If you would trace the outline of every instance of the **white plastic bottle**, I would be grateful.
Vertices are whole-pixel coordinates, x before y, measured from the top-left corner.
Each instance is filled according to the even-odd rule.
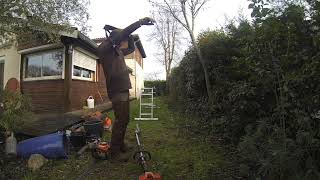
[[[17,154],[17,142],[16,138],[15,138],[13,133],[11,133],[11,136],[6,139],[5,151],[7,156],[16,156]]]

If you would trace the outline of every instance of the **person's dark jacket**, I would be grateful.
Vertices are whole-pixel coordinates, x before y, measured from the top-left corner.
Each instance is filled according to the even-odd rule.
[[[103,68],[106,79],[107,89],[108,94],[110,98],[117,93],[124,92],[128,92],[128,90],[132,88],[130,82],[129,73],[125,61],[123,57],[131,53],[135,50],[135,47],[133,37],[129,35],[141,26],[139,20],[126,28],[122,30],[118,29],[112,31],[109,37],[100,44],[98,48],[98,55]],[[128,49],[120,49],[121,42],[125,42],[123,41],[128,41]]]

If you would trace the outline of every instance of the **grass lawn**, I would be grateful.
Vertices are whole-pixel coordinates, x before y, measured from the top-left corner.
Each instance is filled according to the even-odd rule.
[[[155,117],[159,117],[159,121],[139,121],[140,127],[142,131],[141,138],[145,150],[150,151],[152,155],[152,159],[149,163],[150,169],[161,174],[165,180],[186,179],[213,179],[209,176],[215,169],[224,167],[226,163],[221,147],[216,149],[214,144],[209,144],[204,142],[200,139],[190,136],[184,128],[179,127],[177,122],[182,120],[182,116],[169,110],[164,97],[160,97],[155,100],[155,104],[161,108],[155,110]],[[22,179],[28,180],[35,179],[77,179],[88,167],[94,160],[88,151],[79,158],[75,158],[74,153],[70,155],[70,158],[66,160],[50,160],[46,165],[36,172],[27,172]],[[98,162],[87,175],[82,179],[107,180],[131,180],[136,179],[143,172],[138,164],[131,159],[128,163],[111,163],[107,161]],[[126,139],[129,144],[135,145],[135,136],[134,134],[135,126],[138,121],[134,121],[134,117],[138,117],[139,107],[139,101],[133,101],[131,104],[131,118],[126,135]],[[106,132],[104,137],[107,141],[110,137],[110,133]],[[114,117],[111,111],[111,116]]]

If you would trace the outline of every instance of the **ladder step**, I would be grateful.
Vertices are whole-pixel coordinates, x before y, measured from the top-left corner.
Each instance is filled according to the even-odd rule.
[[[155,104],[151,103],[141,103],[141,106],[153,106]]]
[[[141,116],[152,115],[152,113],[141,113]]]
[[[152,94],[146,93],[144,93],[140,95],[144,96],[152,96]]]
[[[147,109],[151,109],[151,108],[155,109],[159,109],[160,108],[156,106],[150,107],[152,106],[148,106],[144,107]]]
[[[153,121],[151,120],[155,121],[159,119],[157,118],[135,118],[135,120],[146,120],[146,121],[150,120]]]

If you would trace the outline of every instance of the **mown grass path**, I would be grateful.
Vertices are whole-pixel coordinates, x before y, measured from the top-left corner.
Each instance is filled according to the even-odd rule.
[[[214,169],[223,167],[225,162],[221,148],[215,148],[215,144],[205,143],[200,139],[192,136],[183,128],[177,125],[184,117],[169,110],[164,97],[156,98],[155,104],[160,108],[155,110],[155,117],[159,117],[159,121],[134,121],[134,117],[138,117],[139,107],[138,101],[131,102],[131,120],[128,127],[126,139],[129,144],[135,145],[135,139],[134,132],[136,123],[139,123],[142,131],[141,139],[145,150],[151,151],[152,159],[149,163],[151,170],[160,173],[165,180],[171,180],[179,179],[184,180],[188,179],[192,180],[207,179],[212,179],[213,175]],[[33,179],[77,179],[88,167],[94,161],[88,152],[76,160],[73,153],[68,160],[50,160],[49,163],[36,172],[29,172],[22,178],[26,180]],[[110,163],[107,161],[100,162],[82,179],[103,180],[131,180],[136,179],[143,172],[138,164],[131,159],[128,163]],[[107,141],[110,137],[110,133],[106,133],[105,138]],[[111,116],[114,117],[111,111]]]

